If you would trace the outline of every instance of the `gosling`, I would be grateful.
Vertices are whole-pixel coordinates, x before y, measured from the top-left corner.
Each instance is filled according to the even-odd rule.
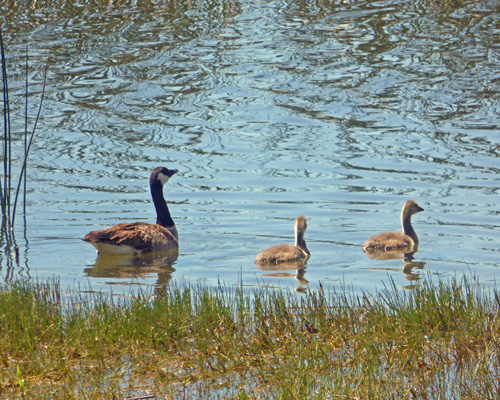
[[[310,257],[310,252],[307,247],[304,239],[304,235],[307,228],[307,222],[305,217],[300,216],[296,218],[294,227],[295,231],[295,245],[282,244],[273,246],[263,251],[257,255],[255,262],[257,264],[275,264],[305,261]]]
[[[411,216],[425,210],[414,201],[410,200],[405,202],[401,212],[402,232],[385,232],[372,237],[363,244],[363,251],[368,253],[371,252],[396,251],[407,251],[414,250],[418,245],[419,241],[416,233],[411,224]]]

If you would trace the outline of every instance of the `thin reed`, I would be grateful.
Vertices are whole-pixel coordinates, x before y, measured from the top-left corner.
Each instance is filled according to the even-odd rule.
[[[465,279],[459,281],[433,283],[428,279],[412,292],[402,292],[392,285],[376,296],[355,296],[348,293],[310,293],[300,298],[293,293],[260,289],[251,293],[240,287],[211,288],[186,285],[174,287],[162,298],[153,298],[144,294],[128,298],[62,293],[56,282],[34,285],[14,284],[0,294],[0,362],[3,369],[0,384],[0,396],[33,398],[119,398],[147,396],[174,398],[260,398],[264,399],[345,398],[375,399],[446,398],[495,398],[500,389],[498,375],[500,370],[499,299],[497,293],[485,294],[475,280]]]
[[[4,125],[3,134],[3,180],[0,180],[0,205],[2,216],[2,236],[8,240],[6,242],[13,241],[13,235],[12,230],[14,226],[19,195],[23,190],[24,204],[24,208],[26,204],[26,175],[28,156],[34,139],[37,126],[40,117],[45,91],[48,63],[48,57],[45,64],[45,68],[41,95],[37,114],[30,132],[29,130],[28,121],[28,97],[29,93],[28,89],[29,85],[28,72],[28,43],[26,46],[26,61],[25,65],[26,81],[25,104],[24,144],[19,176],[17,180],[17,184],[13,184],[13,163],[19,158],[14,154],[12,144],[14,140],[11,129],[11,114],[9,98],[8,69],[2,30],[1,24],[0,26],[0,51],[2,78],[3,118]]]

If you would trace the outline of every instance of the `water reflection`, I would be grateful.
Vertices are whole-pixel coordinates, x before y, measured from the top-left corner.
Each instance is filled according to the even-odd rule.
[[[403,266],[402,271],[408,281],[415,283],[422,278],[422,271],[426,264],[425,262],[413,261],[408,261]],[[410,285],[403,285],[403,288],[408,289],[412,289],[416,287],[414,283]]]
[[[153,275],[157,275],[157,281],[155,287],[155,294],[158,295],[165,292],[175,270],[173,266],[178,257],[178,249],[173,249],[167,252],[155,253],[140,256],[124,255],[110,255],[98,254],[95,264],[84,269],[85,274],[89,277],[96,278],[112,278],[118,280],[122,280],[124,284],[130,284],[131,279],[145,279]]]
[[[414,250],[408,252],[403,249],[393,249],[395,250],[365,252],[365,254],[369,256],[369,258],[377,260],[392,260],[396,259],[413,260],[414,254],[418,251],[418,247],[415,247]]]
[[[404,252],[395,250],[389,251],[383,251],[371,253],[365,253],[372,259],[382,261],[392,260],[396,260],[401,259],[403,262],[402,271],[405,277],[405,279],[413,283],[415,283],[421,279],[422,277],[421,271],[425,268],[426,263],[421,261],[414,261],[414,254],[419,250],[416,247],[414,251],[408,252]],[[410,285],[402,285],[406,289],[412,289],[416,286],[412,284]],[[370,268],[373,269],[386,269],[384,268]]]
[[[307,260],[305,261],[301,261],[285,262],[277,264],[269,265],[261,265],[257,264],[257,268],[261,271],[267,271],[261,275],[264,277],[279,278],[287,277],[294,278],[299,284],[294,290],[298,293],[306,293],[307,291],[306,286],[308,285],[309,281],[305,279]]]

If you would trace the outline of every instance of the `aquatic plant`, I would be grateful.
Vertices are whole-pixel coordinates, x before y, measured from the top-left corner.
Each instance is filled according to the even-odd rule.
[[[12,148],[12,139],[9,97],[8,73],[2,29],[0,24],[0,46],[2,81],[3,105],[3,120],[4,124],[3,135],[3,180],[0,180],[0,204],[2,216],[2,223],[1,227],[2,235],[9,242],[13,241],[13,232],[19,195],[22,189],[24,204],[24,214],[26,210],[26,176],[28,157],[34,138],[42,107],[45,90],[47,74],[47,70],[49,58],[46,60],[41,96],[37,114],[31,131],[29,131],[28,124],[28,44],[26,44],[26,77],[24,143],[24,147],[22,157],[22,165],[17,184],[13,184],[12,165],[16,158],[13,153]],[[11,198],[14,193],[14,199]]]

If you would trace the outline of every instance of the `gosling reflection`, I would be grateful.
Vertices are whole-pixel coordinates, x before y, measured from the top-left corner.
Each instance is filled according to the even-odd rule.
[[[178,257],[178,249],[172,249],[167,252],[155,253],[133,256],[135,255],[117,255],[99,254],[94,265],[87,268],[83,271],[90,277],[95,278],[109,278],[116,279],[116,282],[110,282],[113,284],[129,284],[132,279],[145,279],[157,274],[157,281],[155,287],[155,294],[158,295],[165,292],[175,270],[173,266]]]
[[[305,279],[306,267],[307,261],[297,261],[293,262],[289,262],[269,265],[257,264],[257,268],[261,271],[266,272],[261,274],[263,277],[278,278],[294,278],[299,284],[294,290],[298,293],[306,293],[307,291],[306,285],[307,287],[309,281]]]
[[[403,261],[402,271],[405,276],[405,279],[411,282],[411,284],[404,286],[404,289],[413,289],[417,286],[416,283],[422,279],[422,271],[427,263],[420,261],[414,261],[414,256],[417,250],[409,252],[403,253],[396,251],[390,251],[379,253],[369,254],[370,258],[379,260],[383,261],[392,260],[398,260],[398,259]],[[393,268],[373,268],[371,269],[388,270],[396,270]]]
[[[404,286],[405,289],[413,289],[417,287],[416,283],[423,278],[421,272],[425,266],[425,262],[409,262],[405,264],[404,263],[402,271],[405,275],[405,278],[414,284]]]
[[[370,259],[381,260],[381,261],[390,260],[404,259],[405,260],[414,258],[413,255],[419,250],[416,248],[410,252],[406,252],[399,250],[390,250],[370,253],[366,253]]]
[[[414,261],[414,255],[416,252],[416,250],[411,252],[405,253],[403,259],[404,263],[402,269],[402,271],[408,281],[415,283],[422,279],[422,271],[427,263],[420,261]],[[416,283],[404,286],[405,289],[413,289],[417,287]]]

